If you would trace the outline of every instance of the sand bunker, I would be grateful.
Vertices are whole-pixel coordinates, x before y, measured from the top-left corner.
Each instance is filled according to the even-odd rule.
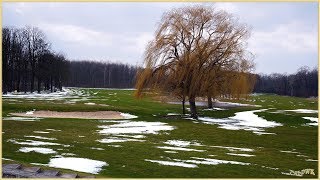
[[[127,119],[126,115],[122,115],[125,113],[122,113],[114,111],[106,111],[86,112],[67,112],[47,111],[34,111],[32,114],[28,113],[9,113],[12,115],[17,116],[32,117],[51,118],[69,118],[88,119]]]

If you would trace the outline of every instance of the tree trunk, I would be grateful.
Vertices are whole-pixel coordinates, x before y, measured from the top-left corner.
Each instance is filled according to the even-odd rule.
[[[198,118],[195,102],[195,97],[189,97],[189,101],[191,114],[191,118],[198,119]]]
[[[212,98],[211,95],[208,95],[207,99],[208,97],[208,107],[209,109],[213,108]]]
[[[31,87],[30,92],[33,93],[34,89],[34,83],[35,75],[34,70],[32,70],[31,83]]]
[[[182,102],[183,112],[183,116],[185,113],[185,97],[183,97]]]
[[[37,89],[38,93],[41,93],[41,79],[40,78],[36,79],[38,80],[37,83]]]

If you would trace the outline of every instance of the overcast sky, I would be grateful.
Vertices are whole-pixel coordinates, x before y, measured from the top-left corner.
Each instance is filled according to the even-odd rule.
[[[143,57],[143,53],[147,42],[152,39],[154,32],[163,13],[175,7],[179,7],[192,4],[193,3],[178,3],[160,2],[144,3],[140,2],[134,3],[123,2],[117,3],[73,3],[69,2],[63,3],[5,3],[3,5],[3,26],[9,26],[22,27],[26,25],[36,26],[45,32],[47,38],[52,44],[52,49],[58,52],[63,52],[70,60],[91,60],[119,62],[135,65],[142,65]],[[274,72],[285,73],[294,73],[300,66],[318,67],[318,3],[314,2],[271,3],[235,2],[233,3],[214,3],[217,8],[223,9],[231,13],[240,18],[240,22],[246,23],[252,27],[252,35],[249,41],[249,49],[255,54],[256,72],[269,74]]]

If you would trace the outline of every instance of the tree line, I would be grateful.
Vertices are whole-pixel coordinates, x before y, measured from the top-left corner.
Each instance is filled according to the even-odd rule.
[[[56,89],[62,89],[62,82],[67,78],[68,70],[67,61],[64,55],[52,51],[44,33],[36,27],[27,26],[23,28],[4,27],[2,30],[2,62],[3,67],[2,78],[2,83],[3,93],[15,91],[20,92],[31,92],[45,90],[49,90],[52,92]]]
[[[66,86],[75,87],[82,87],[103,88],[133,88],[135,80],[135,76],[137,71],[137,67],[119,63],[98,62],[88,61],[69,61],[69,72],[68,79],[65,84]]]
[[[317,97],[318,95],[318,71],[317,67],[311,69],[307,67],[302,67],[294,74],[283,74],[275,73],[268,75],[257,75],[256,83],[254,88],[254,92],[259,93],[272,93],[280,95],[292,96],[301,97],[312,97],[310,96]]]

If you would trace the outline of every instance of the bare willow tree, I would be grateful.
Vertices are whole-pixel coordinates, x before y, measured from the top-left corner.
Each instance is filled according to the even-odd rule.
[[[141,96],[144,89],[155,90],[162,92],[171,92],[182,98],[182,102],[187,96],[190,104],[191,118],[198,118],[195,103],[196,97],[201,96],[211,88],[208,84],[209,79],[219,78],[215,76],[210,76],[216,71],[222,69],[228,69],[236,64],[235,62],[240,60],[240,56],[244,54],[246,41],[249,36],[249,29],[246,25],[241,23],[229,13],[206,6],[194,6],[175,9],[164,14],[155,35],[154,40],[149,43],[145,52],[144,70],[138,74],[136,86],[136,96]]]

